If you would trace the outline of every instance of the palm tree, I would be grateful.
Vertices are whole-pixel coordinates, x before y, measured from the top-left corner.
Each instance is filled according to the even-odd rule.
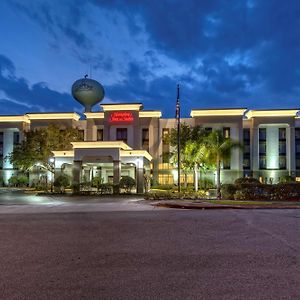
[[[225,138],[221,130],[214,130],[204,139],[205,151],[205,156],[206,160],[216,166],[217,184],[217,198],[220,199],[221,197],[221,183],[220,179],[221,163],[224,162],[230,161],[232,149],[241,149],[242,145],[238,142],[235,141],[230,138]]]
[[[184,174],[184,187],[187,188],[187,176],[190,171],[194,169],[194,176],[195,180],[194,182],[196,192],[198,189],[198,166],[204,162],[204,156],[203,143],[204,139],[207,135],[207,132],[200,126],[192,127],[184,123],[180,127],[181,159],[180,164]],[[177,148],[174,146],[177,146],[177,129],[172,129],[172,130],[168,138],[170,143],[174,148],[174,152],[171,153],[171,160],[173,164],[177,165]]]

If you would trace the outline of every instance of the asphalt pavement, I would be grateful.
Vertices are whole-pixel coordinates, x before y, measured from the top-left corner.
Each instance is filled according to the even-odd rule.
[[[111,199],[104,203],[80,203],[56,204],[51,212],[51,205],[44,204],[14,205],[0,205],[0,299],[300,299],[300,210],[279,210],[177,210],[150,207],[131,200],[119,199],[119,204]],[[16,213],[9,211],[9,207],[17,207]],[[37,207],[43,207],[42,211],[38,211]],[[118,205],[124,208],[115,209]]]

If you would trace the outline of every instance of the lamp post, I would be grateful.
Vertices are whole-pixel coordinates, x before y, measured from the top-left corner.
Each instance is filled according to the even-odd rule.
[[[178,191],[180,194],[181,189],[180,174],[180,148],[181,150],[180,143],[180,88],[178,83],[177,86],[177,93],[176,110],[177,130],[177,149],[178,171]]]

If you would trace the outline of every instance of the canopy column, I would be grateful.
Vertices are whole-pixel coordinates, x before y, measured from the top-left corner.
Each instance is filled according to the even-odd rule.
[[[121,164],[120,160],[114,160],[113,163],[113,179],[114,189],[114,193],[117,194],[119,193],[119,187],[118,187],[121,177]]]
[[[80,177],[82,166],[82,161],[75,161],[74,159],[73,167],[73,171],[72,169],[73,175],[73,179],[74,191],[76,192],[80,191],[80,186],[79,188],[80,181]]]

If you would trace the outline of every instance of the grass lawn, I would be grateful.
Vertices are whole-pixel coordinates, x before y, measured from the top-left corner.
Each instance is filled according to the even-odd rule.
[[[205,202],[213,204],[228,205],[260,205],[264,206],[269,205],[299,205],[300,207],[300,202],[288,202],[280,201],[282,202],[276,201],[245,201],[227,200],[205,200]]]

